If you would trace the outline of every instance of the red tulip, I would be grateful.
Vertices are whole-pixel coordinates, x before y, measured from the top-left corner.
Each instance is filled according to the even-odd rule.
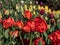
[[[11,30],[10,34],[12,36],[18,37],[18,30],[16,30],[12,32]]]
[[[54,25],[55,20],[53,17],[51,20],[52,25],[53,23]]]
[[[60,40],[59,40],[55,42],[51,42],[51,44],[49,45],[60,45]]]
[[[15,22],[14,25],[15,26],[20,28],[21,29],[22,29],[24,25],[22,21],[20,20],[19,20]]]
[[[45,45],[45,41],[40,37],[38,37],[38,38],[34,40],[34,44],[37,45],[38,45],[39,41],[42,41],[42,45]]]
[[[60,30],[56,30],[58,31],[54,32],[47,37],[51,40],[52,44],[57,45],[59,45],[60,43]]]
[[[14,25],[14,19],[13,18],[10,18],[3,20],[3,26],[4,28],[8,28]]]
[[[23,41],[24,45],[29,45],[30,41],[31,40],[23,39]]]
[[[25,12],[24,10],[24,16],[25,18],[30,19],[32,18],[32,13],[30,11],[26,10]]]
[[[24,26],[23,29],[25,32],[30,32],[35,30],[35,22],[31,20],[29,21],[27,21]]]
[[[37,17],[34,19],[36,30],[36,31],[42,33],[46,31],[47,29],[47,25],[46,21],[39,17]]]
[[[45,12],[45,10],[43,9],[42,10],[41,8],[40,13],[42,16]]]
[[[52,18],[50,19],[54,18],[54,15],[52,11],[50,14],[49,12],[49,18]]]

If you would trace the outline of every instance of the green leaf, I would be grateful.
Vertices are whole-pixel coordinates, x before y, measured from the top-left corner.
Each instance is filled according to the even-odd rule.
[[[44,32],[44,36],[46,41],[47,41],[48,37],[46,32]]]
[[[9,30],[7,30],[9,29],[5,30],[4,35],[7,40],[9,36],[8,32],[9,34]]]
[[[55,14],[57,15],[54,15],[55,19],[58,19],[59,18],[59,14]]]
[[[2,36],[4,35],[0,34],[0,40],[4,37]]]
[[[0,45],[2,45],[2,42],[0,40]]]
[[[38,43],[38,45],[42,45],[42,41],[41,39]]]
[[[57,26],[59,30],[60,28],[60,22],[57,22]]]

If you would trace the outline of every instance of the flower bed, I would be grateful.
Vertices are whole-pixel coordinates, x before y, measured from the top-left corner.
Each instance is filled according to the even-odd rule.
[[[2,0],[1,2],[0,0],[1,5],[0,3],[1,7],[0,5],[0,45],[60,45],[60,34],[59,36],[60,32],[60,10],[55,11],[54,9],[52,12],[52,10],[47,7],[49,6],[44,6],[36,4],[35,5],[32,1],[28,3],[27,2],[29,1],[24,1],[26,2],[22,1],[18,0],[19,1],[8,0],[10,1],[6,0],[7,1]]]

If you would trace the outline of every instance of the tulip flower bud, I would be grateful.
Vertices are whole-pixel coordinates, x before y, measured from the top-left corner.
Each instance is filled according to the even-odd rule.
[[[45,10],[43,9],[42,10],[41,8],[40,13],[42,16],[45,12]]]

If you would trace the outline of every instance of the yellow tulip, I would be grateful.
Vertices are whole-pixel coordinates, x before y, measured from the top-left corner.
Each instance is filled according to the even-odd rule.
[[[27,8],[27,5],[24,5],[25,8]]]
[[[48,20],[48,17],[45,17],[45,20]]]
[[[48,10],[48,6],[45,6],[45,9]]]
[[[36,35],[38,32],[35,32]]]
[[[31,8],[34,6],[30,5],[30,9]]]
[[[43,5],[42,7],[41,5],[40,9],[44,9]]]
[[[48,29],[50,29],[50,25],[48,25]]]
[[[28,10],[26,7],[25,10]]]
[[[27,10],[27,5],[24,5],[24,10]],[[22,8],[23,8],[23,7],[22,6]]]
[[[2,13],[0,11],[0,18],[2,18]]]
[[[21,10],[19,11],[23,11],[24,10],[22,6],[21,5]]]
[[[38,10],[40,10],[41,9],[39,4],[38,6]]]
[[[51,9],[49,9],[48,12],[51,12]]]
[[[48,12],[48,10],[45,10],[46,15]]]
[[[10,11],[9,10],[5,10],[4,14],[7,15],[9,15]]]
[[[13,10],[9,10],[10,14],[14,13],[13,12]]]
[[[60,14],[60,10],[58,10],[57,13]]]
[[[34,4],[33,9],[36,9],[36,6]]]
[[[32,11],[32,8],[29,8],[29,11]]]
[[[16,17],[18,15],[16,11],[15,14]]]
[[[20,9],[19,8],[19,4],[16,4],[16,10]]]
[[[54,9],[53,11],[54,15],[56,12]]]
[[[34,16],[36,13],[34,10],[33,12]]]

